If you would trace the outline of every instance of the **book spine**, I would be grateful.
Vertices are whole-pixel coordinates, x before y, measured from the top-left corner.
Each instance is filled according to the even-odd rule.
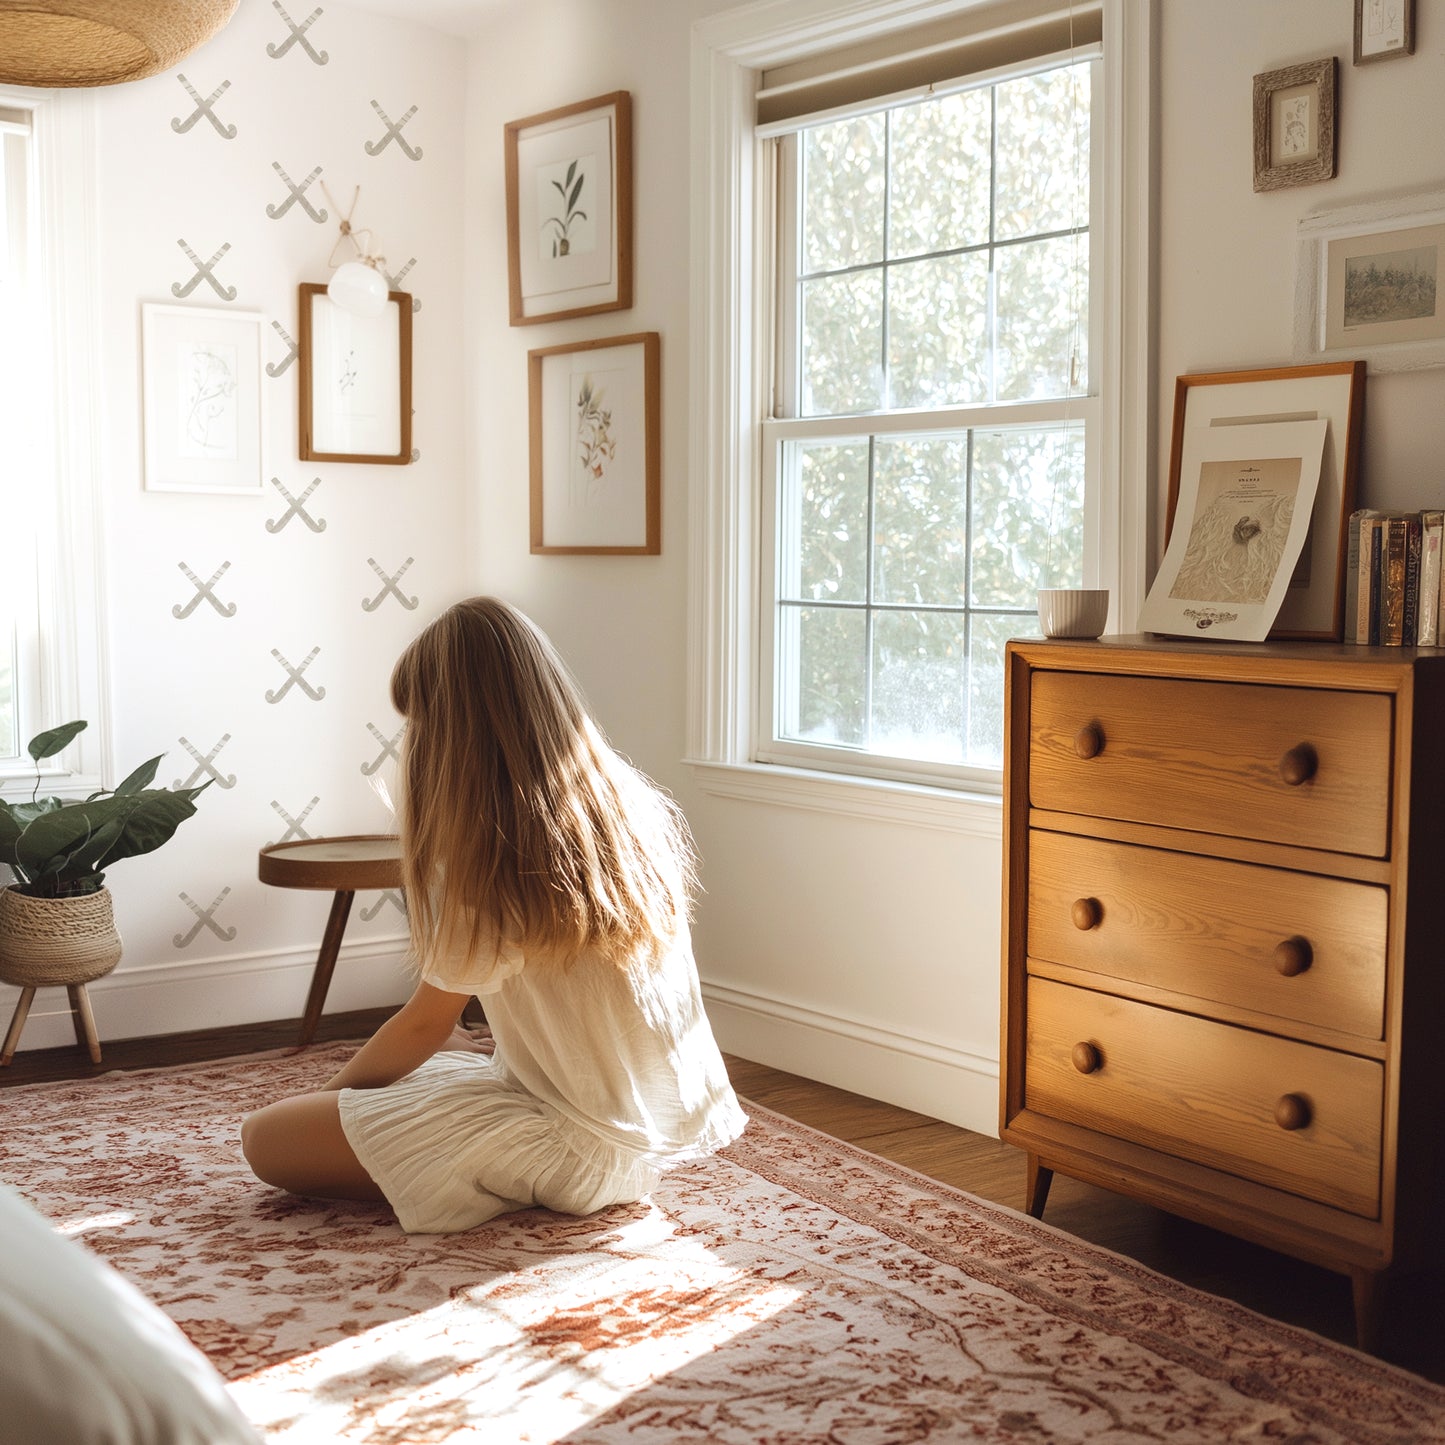
[[[1445,545],[1445,510],[1428,510],[1421,513],[1421,556],[1419,621],[1417,643],[1422,646],[1438,646],[1440,637],[1440,595],[1442,579],[1442,549]]]
[[[1347,547],[1343,633],[1343,640],[1348,643],[1358,642],[1359,624],[1358,610],[1359,586],[1360,536],[1361,526],[1364,519],[1359,510],[1350,515],[1347,526]]]
[[[1405,646],[1415,646],[1418,638],[1422,536],[1421,522],[1418,516],[1404,518],[1404,583],[1402,641]]]
[[[1362,641],[1374,646],[1380,643],[1380,616],[1379,599],[1381,590],[1383,518],[1371,517],[1366,524],[1366,533],[1362,538],[1363,558],[1361,603],[1362,613]]]
[[[1393,516],[1384,520],[1382,527],[1380,594],[1378,610],[1380,644],[1386,646],[1401,646],[1403,639],[1407,541],[1405,519],[1399,516]]]

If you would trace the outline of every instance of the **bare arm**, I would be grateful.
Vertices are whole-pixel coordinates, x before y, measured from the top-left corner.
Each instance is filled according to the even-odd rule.
[[[327,1090],[382,1087],[403,1078],[428,1059],[448,1041],[468,1000],[468,996],[444,991],[421,981],[406,1004],[382,1025],[365,1045],[323,1086]]]

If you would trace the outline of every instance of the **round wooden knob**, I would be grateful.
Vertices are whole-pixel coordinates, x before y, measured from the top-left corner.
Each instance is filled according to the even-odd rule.
[[[1289,786],[1297,786],[1311,779],[1316,773],[1318,766],[1318,756],[1314,747],[1308,743],[1300,743],[1284,754],[1279,763],[1279,773],[1283,781]]]
[[[1305,1127],[1311,1122],[1311,1108],[1308,1100],[1300,1094],[1290,1093],[1281,1097],[1275,1107],[1274,1115],[1276,1123],[1285,1131],[1294,1131]]]
[[[1293,936],[1278,943],[1273,952],[1273,960],[1276,970],[1285,977],[1294,977],[1306,971],[1312,964],[1312,948],[1308,940],[1299,936]]]
[[[1071,1057],[1075,1068],[1082,1074],[1089,1074],[1101,1069],[1103,1061],[1099,1049],[1092,1043],[1081,1041],[1074,1046]]]
[[[1071,916],[1073,924],[1079,931],[1088,931],[1097,927],[1102,919],[1102,906],[1097,899],[1090,897],[1082,897],[1075,900],[1071,907]]]
[[[1098,755],[1103,749],[1105,740],[1102,728],[1096,723],[1091,722],[1079,730],[1075,738],[1075,750],[1080,759],[1090,759]]]

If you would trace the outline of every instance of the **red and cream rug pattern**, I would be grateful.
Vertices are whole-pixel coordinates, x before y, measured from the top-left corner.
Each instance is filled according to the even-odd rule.
[[[1445,1390],[1355,1352],[1202,1294],[1027,1217],[970,1197],[755,1107],[745,1137],[716,1159],[672,1173],[650,1200],[579,1220],[528,1210],[455,1237],[405,1237],[382,1206],[296,1201],[255,1183],[240,1156],[236,1132],[245,1111],[323,1081],[354,1046],[326,1045],[307,1050],[8,1090],[0,1098],[0,1177],[155,1299],[213,1361],[268,1441],[424,1445],[442,1442],[707,1442],[724,1445],[938,1441],[1287,1441],[1350,1445],[1445,1441]]]

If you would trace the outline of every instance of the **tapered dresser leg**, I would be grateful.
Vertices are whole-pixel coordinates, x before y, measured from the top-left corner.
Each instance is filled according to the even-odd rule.
[[[1025,1208],[1030,1215],[1042,1219],[1053,1175],[1053,1170],[1042,1165],[1036,1154],[1028,1153]]]
[[[1359,1267],[1351,1268],[1351,1275],[1357,1347],[1365,1352],[1374,1352],[1378,1341],[1379,1324],[1382,1317],[1381,1307],[1384,1290],[1384,1276],[1382,1272]]]

